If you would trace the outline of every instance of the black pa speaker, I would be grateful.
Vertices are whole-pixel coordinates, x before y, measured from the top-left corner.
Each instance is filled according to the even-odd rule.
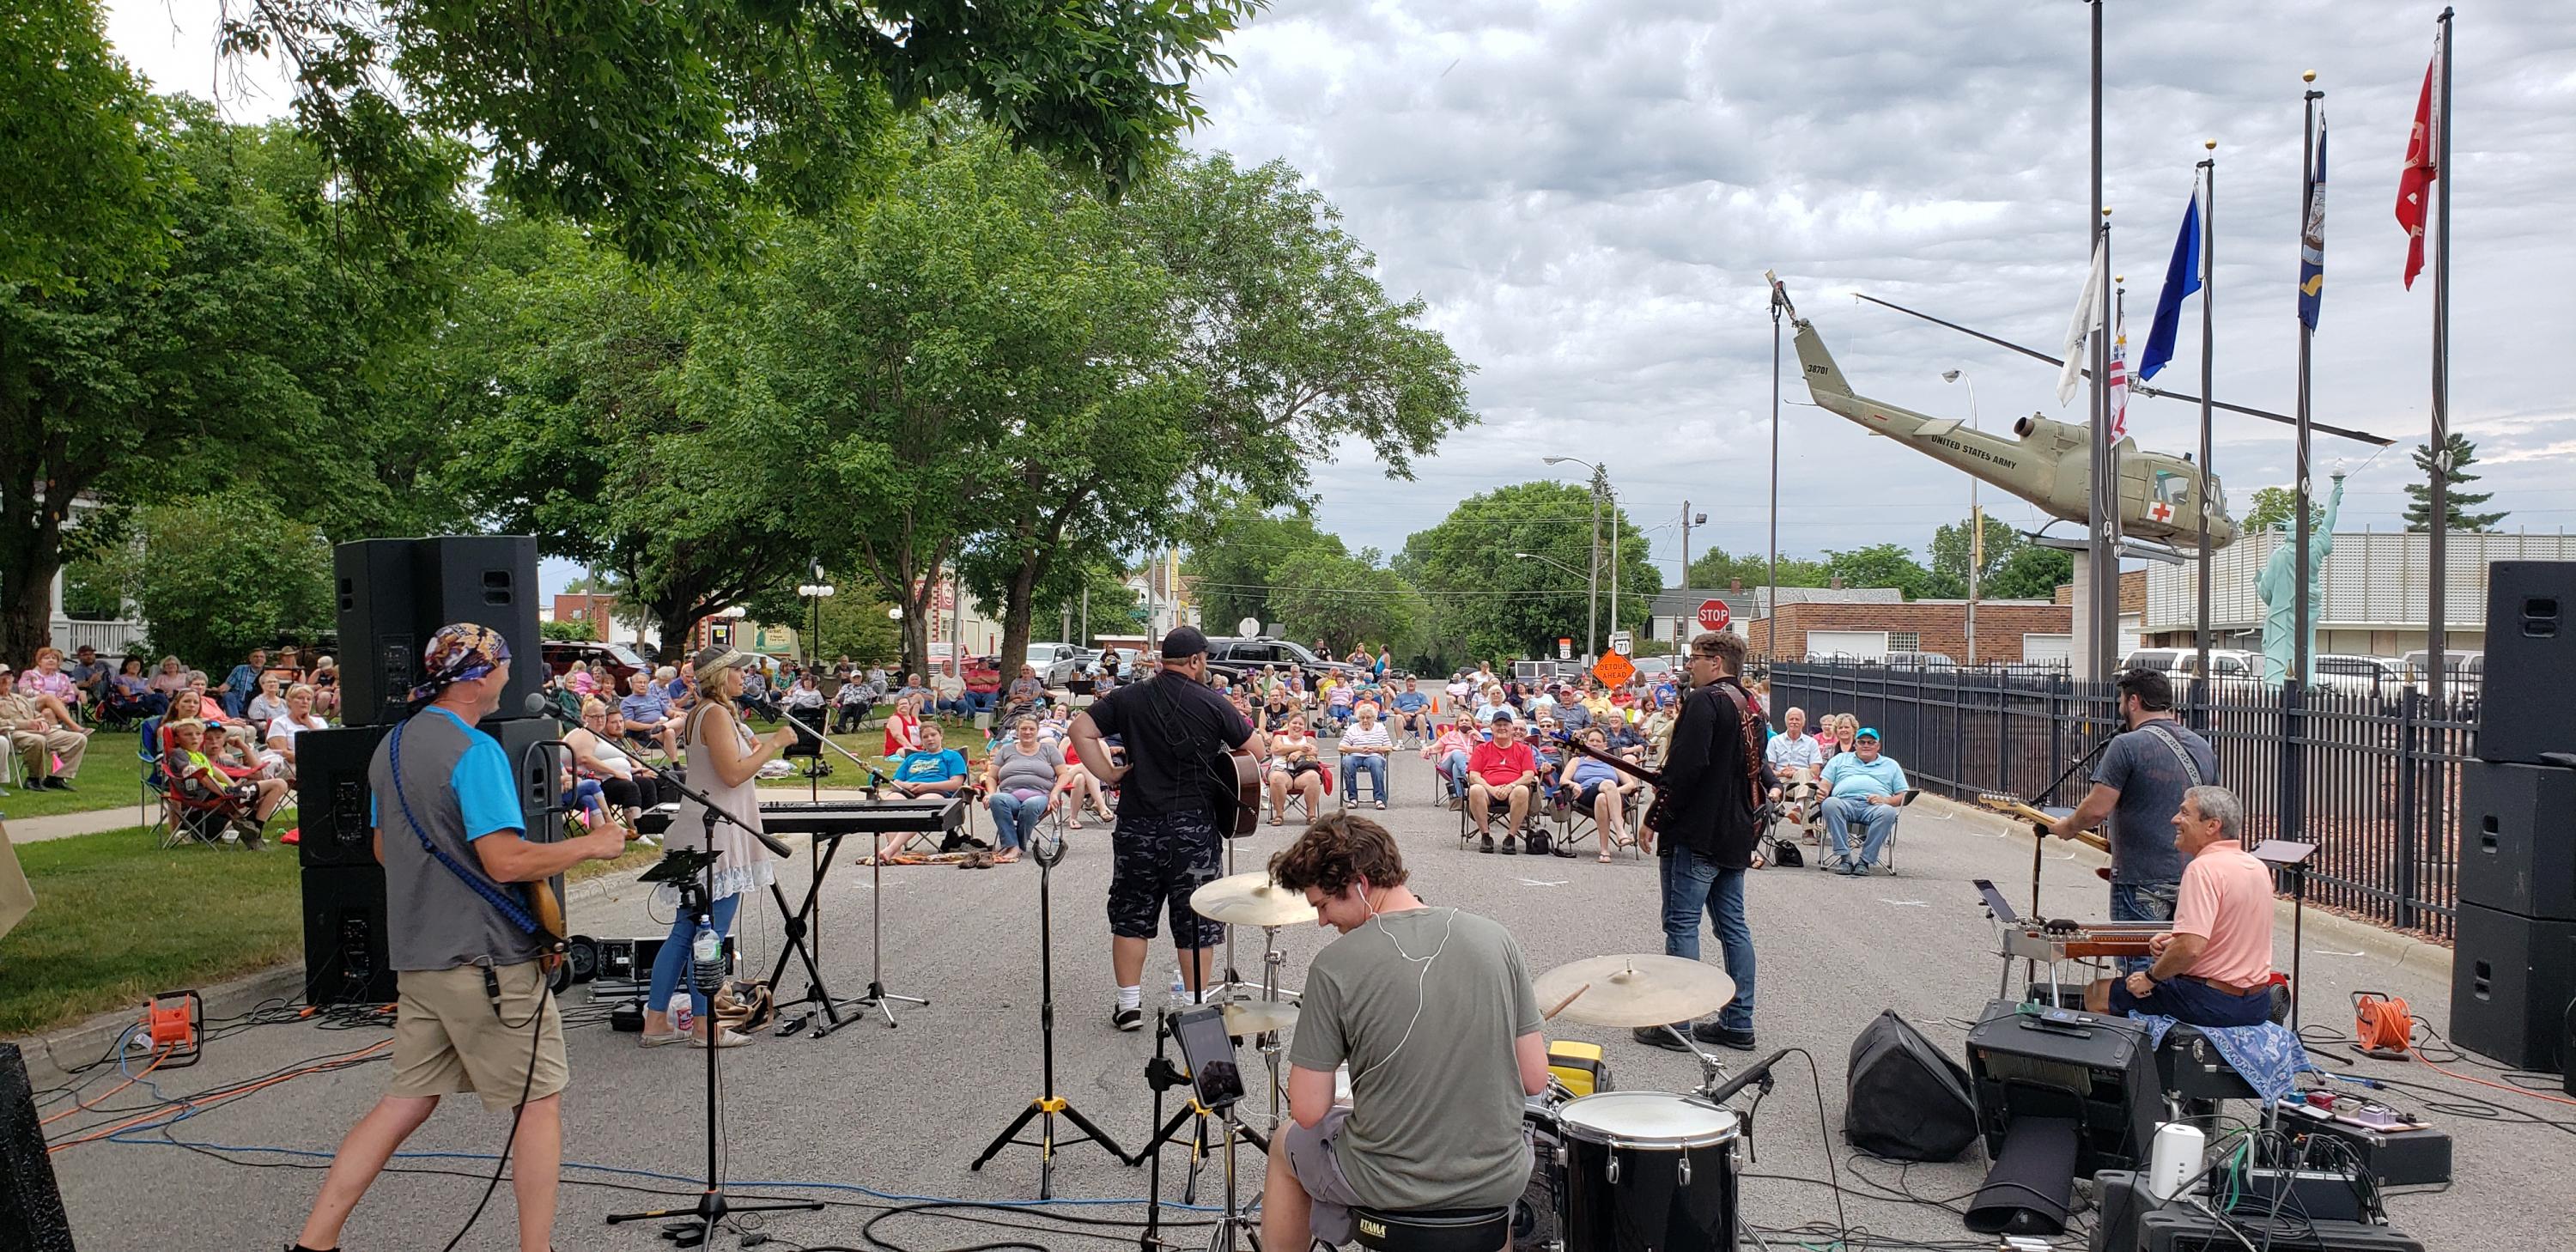
[[[2576,634],[2567,616],[2576,606],[2576,561],[2510,561],[2490,565],[2483,672],[2477,693],[2480,713],[2477,755],[2491,762],[2543,763],[2543,753],[2576,753],[2576,704],[2563,696],[2568,683],[2576,678]]]
[[[338,545],[334,554],[339,634],[347,663],[343,665],[343,718],[350,726],[389,723],[403,716],[410,688],[421,680],[420,649],[441,625],[466,620],[501,632],[513,656],[512,676],[500,706],[507,711],[521,708],[526,696],[542,687],[546,674],[538,625],[535,539],[528,536],[442,536],[419,539],[375,539]]]
[[[2570,1001],[2576,999],[2576,922],[2540,920],[2463,901],[2458,910],[2448,1037],[2452,1042],[2521,1069],[2561,1072]]]
[[[2161,1092],[2145,1030],[2129,1018],[2078,1014],[2079,1022],[2068,1029],[2045,1029],[2010,1000],[1990,1001],[1966,1043],[1978,1114],[1990,1157],[2000,1155],[2007,1130],[2016,1118],[2071,1119],[2077,1131],[2076,1175],[2088,1176],[2104,1169],[2130,1168],[2144,1160],[2156,1121]]]
[[[30,1078],[21,1051],[16,1044],[0,1043],[0,1248],[33,1252],[72,1252],[74,1245],[32,1094]]]
[[[386,730],[384,725],[361,725],[306,732],[296,737],[299,860],[304,867],[375,864],[370,837],[372,829],[368,772],[372,757]]]
[[[2465,903],[2541,920],[2576,921],[2576,768],[2474,760],[2463,764],[2458,897]]]
[[[305,1000],[313,1006],[392,1003],[398,997],[395,973],[390,966],[384,870],[370,860],[364,863],[307,867],[302,873],[305,947]]]
[[[1852,1147],[1877,1157],[1908,1161],[1952,1161],[1978,1140],[1979,1125],[1966,1071],[1890,1009],[1876,1017],[1856,1038],[1849,1053],[1844,1134]]]

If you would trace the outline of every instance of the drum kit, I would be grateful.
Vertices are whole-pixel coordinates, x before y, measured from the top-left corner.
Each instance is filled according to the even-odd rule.
[[[1703,1082],[1690,1093],[1596,1090],[1580,1095],[1552,1077],[1549,1092],[1529,1098],[1524,1120],[1537,1160],[1529,1191],[1514,1217],[1514,1247],[1522,1252],[1663,1252],[1668,1249],[1731,1249],[1738,1245],[1738,1185],[1747,1126],[1722,1100],[1735,1089],[1722,1062],[1690,1043],[1685,1029],[1682,1040],[1702,1066]],[[1540,975],[1533,985],[1544,1016],[1604,1027],[1665,1027],[1721,1009],[1735,994],[1723,969],[1693,960],[1657,955],[1611,955],[1563,964]],[[1260,927],[1266,938],[1259,986],[1228,984],[1222,1010],[1230,1035],[1254,1039],[1271,1075],[1271,1126],[1279,1122],[1281,1033],[1296,1024],[1297,993],[1279,984],[1285,958],[1275,944],[1280,928],[1315,921],[1316,911],[1301,895],[1280,889],[1264,871],[1221,878],[1194,891],[1190,905],[1201,916],[1223,924]]]

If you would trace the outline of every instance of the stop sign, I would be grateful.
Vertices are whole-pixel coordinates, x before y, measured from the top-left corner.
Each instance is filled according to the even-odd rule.
[[[1703,628],[1713,631],[1723,631],[1731,622],[1730,612],[1722,600],[1712,598],[1703,601],[1697,610],[1697,621]]]

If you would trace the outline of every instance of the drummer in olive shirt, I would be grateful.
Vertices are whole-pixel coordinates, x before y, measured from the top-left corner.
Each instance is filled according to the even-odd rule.
[[[1320,922],[1342,933],[1312,960],[1289,1056],[1290,1126],[1270,1158],[1263,1204],[1263,1247],[1286,1250],[1350,1241],[1353,1205],[1394,1212],[1508,1207],[1524,1193],[1533,1162],[1522,1128],[1526,1096],[1545,1090],[1548,1074],[1541,1018],[1521,949],[1501,924],[1451,908],[1428,908],[1403,885],[1408,878],[1392,835],[1367,818],[1343,813],[1320,819],[1270,862],[1274,880],[1316,905]],[[1352,1104],[1335,1105],[1335,1071],[1346,1063],[1351,1071]]]

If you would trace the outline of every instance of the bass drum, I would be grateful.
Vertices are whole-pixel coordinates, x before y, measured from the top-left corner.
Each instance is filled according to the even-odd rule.
[[[1558,1111],[1565,1156],[1565,1252],[1695,1252],[1737,1248],[1739,1120],[1732,1111],[1678,1095],[1652,1092],[1620,1092],[1585,1096],[1566,1102]]]

